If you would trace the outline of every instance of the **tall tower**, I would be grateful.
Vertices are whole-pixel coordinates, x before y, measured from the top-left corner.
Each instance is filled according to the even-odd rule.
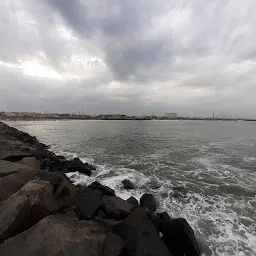
[[[213,111],[213,119],[215,119],[215,113]]]

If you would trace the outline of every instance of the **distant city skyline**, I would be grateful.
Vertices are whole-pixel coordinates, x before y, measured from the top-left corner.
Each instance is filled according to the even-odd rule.
[[[116,115],[135,116],[139,117],[148,116],[153,116],[171,118],[187,118],[185,117],[191,118],[195,117],[202,118],[215,118],[217,119],[222,118],[226,119],[224,118],[230,119],[228,118],[240,119],[238,118],[245,119],[254,119],[256,118],[252,118],[241,116],[230,115],[221,113],[217,113],[213,112],[214,113],[209,113],[209,115],[203,116],[195,115],[191,116],[187,115],[182,115],[178,113],[172,112],[173,113],[168,112],[164,113],[150,113],[134,114],[130,115],[126,113],[109,113],[105,112],[97,113],[90,113],[81,111],[69,112],[57,112],[43,111],[39,112],[27,111],[4,111],[0,109],[0,116],[1,118],[1,113],[10,114],[11,117],[13,113],[14,114],[18,116],[23,116],[27,114],[32,114],[39,115],[37,114],[46,115],[66,115],[64,114],[73,115],[89,116],[93,117],[107,115]]]

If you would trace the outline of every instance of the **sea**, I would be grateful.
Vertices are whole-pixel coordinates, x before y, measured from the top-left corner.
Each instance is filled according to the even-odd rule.
[[[157,121],[102,121],[91,120],[89,121],[25,121],[7,122],[8,124],[37,137],[42,142],[48,145],[56,154],[63,155],[69,159],[79,157],[82,161],[94,164],[97,168],[90,177],[75,172],[67,174],[74,183],[87,185],[96,180],[114,189],[117,195],[124,199],[134,196],[138,199],[146,192],[153,193],[159,202],[158,211],[167,211],[171,217],[184,217],[193,228],[198,239],[204,246],[204,255],[243,256],[251,256],[256,255],[256,122],[232,121],[175,121],[169,120]],[[135,186],[135,190],[125,190],[121,182],[125,179],[131,180]]]

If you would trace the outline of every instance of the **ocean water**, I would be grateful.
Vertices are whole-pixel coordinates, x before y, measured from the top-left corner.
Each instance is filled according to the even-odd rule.
[[[75,184],[89,184],[96,180],[114,189],[121,198],[126,199],[132,195],[138,199],[145,192],[154,193],[160,204],[159,211],[165,210],[173,217],[185,217],[193,228],[198,239],[205,244],[205,255],[222,255],[251,256],[256,255],[256,122],[192,121],[43,121],[41,122],[7,122],[12,126],[36,136],[42,142],[50,146],[53,151],[68,158],[79,157],[85,162],[97,164],[97,169],[90,178],[75,172],[67,174]],[[121,181],[126,178],[131,180],[136,186],[135,190],[128,191],[123,189]]]

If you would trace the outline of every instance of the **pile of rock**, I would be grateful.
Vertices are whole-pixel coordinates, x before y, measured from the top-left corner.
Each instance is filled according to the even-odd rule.
[[[173,219],[165,212],[156,214],[157,204],[153,195],[144,193],[139,202],[133,197],[124,200],[116,196],[114,190],[97,182],[93,182],[90,186],[74,186],[65,173],[73,170],[90,176],[95,167],[84,163],[77,158],[70,161],[56,155],[48,150],[46,145],[38,142],[36,138],[5,125],[0,125],[0,255],[86,255],[90,256],[103,255],[109,256],[150,255],[197,256],[201,254],[193,231],[185,219]],[[126,181],[122,184],[128,189],[134,188],[133,184]]]

